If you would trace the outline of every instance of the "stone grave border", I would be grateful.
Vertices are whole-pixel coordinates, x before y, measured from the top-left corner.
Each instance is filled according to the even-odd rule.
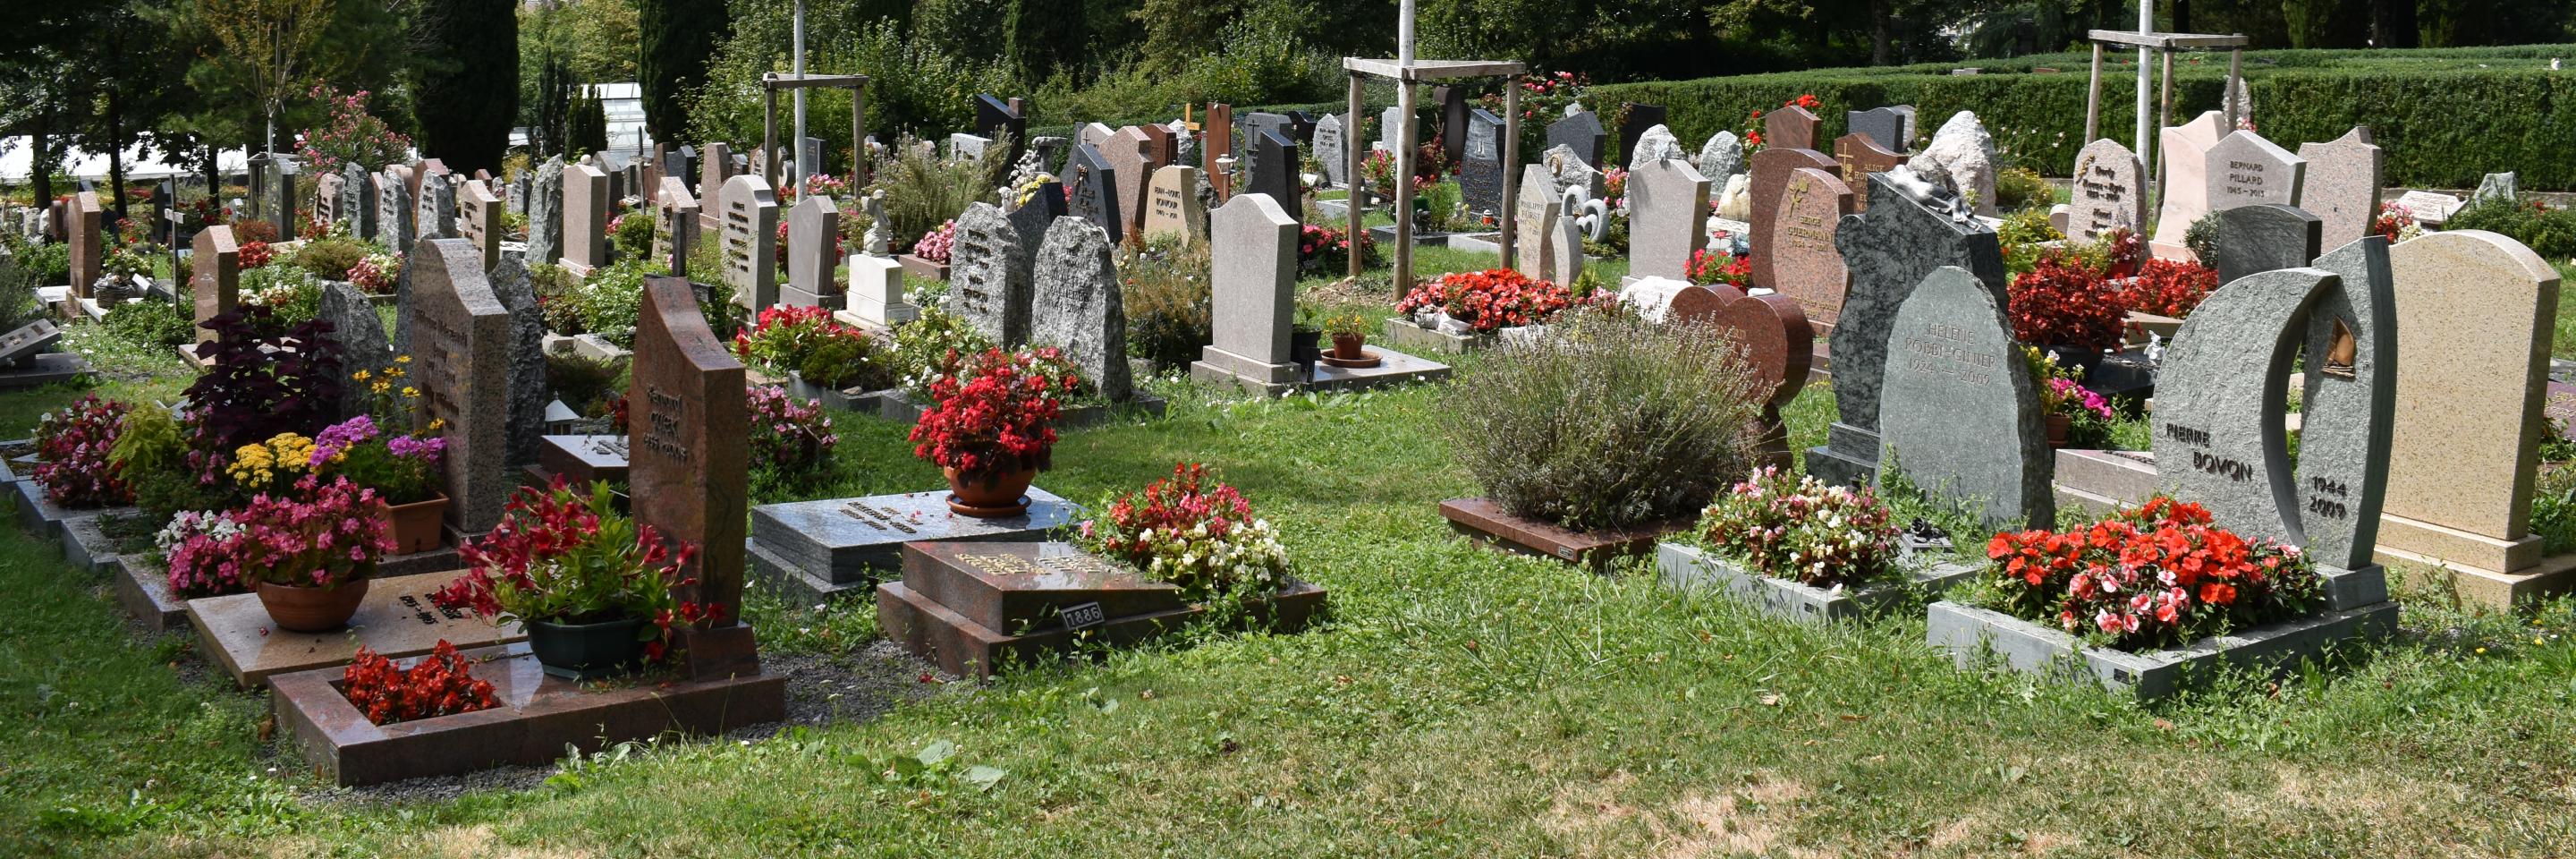
[[[1539,556],[1604,572],[1621,558],[1650,556],[1664,537],[1692,528],[1697,516],[1614,531],[1583,532],[1512,514],[1490,499],[1477,497],[1444,500],[1437,507],[1453,531],[1467,538],[1472,545],[1508,553]]]
[[[2162,699],[2181,690],[2193,675],[2226,666],[2262,668],[2278,676],[2299,660],[2320,654],[2342,641],[2380,638],[2396,631],[2400,605],[2385,601],[2346,610],[2325,610],[2302,617],[2194,641],[2180,648],[2135,653],[2085,644],[2073,635],[1989,609],[1941,600],[1927,608],[1927,644],[1950,653],[1958,667],[1968,669],[1995,660],[2013,671],[2056,680],[2096,683],[2106,690],[2144,700]]]
[[[1746,604],[1767,615],[1803,623],[1855,621],[1887,609],[1912,592],[1941,593],[1974,577],[1978,568],[1944,560],[1926,565],[1904,564],[1905,581],[1886,581],[1855,589],[1826,589],[1741,569],[1732,561],[1694,546],[1668,542],[1657,545],[1656,559],[1661,585],[1672,590],[1718,594]]]

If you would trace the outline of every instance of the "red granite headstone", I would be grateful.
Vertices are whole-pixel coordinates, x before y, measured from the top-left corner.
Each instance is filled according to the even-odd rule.
[[[234,310],[237,302],[239,266],[236,240],[229,225],[217,225],[199,229],[193,240],[193,267],[189,284],[195,304],[194,321],[199,325],[193,342],[204,343],[217,339],[214,331],[201,327],[203,323]]]
[[[1766,114],[1764,118],[1764,146],[1772,148],[1814,149],[1821,132],[1821,119],[1803,107],[1785,106]]]
[[[1797,168],[1812,167],[1829,172],[1839,171],[1841,165],[1832,157],[1813,150],[1770,146],[1755,153],[1748,159],[1749,189],[1751,204],[1751,281],[1754,286],[1775,288],[1777,280],[1772,269],[1772,233],[1788,184]]]
[[[1789,469],[1792,463],[1780,410],[1794,400],[1809,379],[1816,333],[1796,300],[1780,294],[1749,297],[1730,285],[1713,284],[1684,288],[1671,299],[1667,322],[1699,322],[1717,327],[1728,340],[1740,345],[1748,365],[1770,393],[1764,409],[1765,430],[1761,451],[1765,463]]]
[[[1839,174],[1842,182],[1854,192],[1853,212],[1865,211],[1867,207],[1867,174],[1890,171],[1906,162],[1907,157],[1887,150],[1866,134],[1852,133],[1837,139],[1834,146],[1835,157],[1841,166]]]
[[[629,474],[634,517],[669,539],[699,548],[686,573],[697,581],[682,597],[722,609],[721,624],[684,631],[682,641],[694,677],[759,673],[749,627],[740,623],[747,525],[747,450],[743,439],[749,423],[744,366],[707,325],[689,282],[678,277],[648,277],[631,363]]]
[[[1850,275],[1835,239],[1842,217],[1854,212],[1853,193],[1832,172],[1812,167],[1795,168],[1773,206],[1766,253],[1771,288],[1796,300],[1807,316],[1828,327],[1835,322],[1849,286]]]

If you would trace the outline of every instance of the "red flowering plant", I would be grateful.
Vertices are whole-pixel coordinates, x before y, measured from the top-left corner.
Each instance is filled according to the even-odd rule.
[[[245,271],[269,265],[274,259],[275,253],[267,241],[254,241],[241,243],[237,249],[237,257],[239,268]]]
[[[232,558],[242,580],[286,586],[332,588],[372,576],[381,558],[395,548],[387,521],[377,513],[382,500],[373,489],[358,486],[341,476],[326,484],[311,474],[296,481],[292,494],[254,496],[247,506],[228,515],[240,529],[227,544],[205,547]],[[183,566],[175,555],[170,563],[174,574]]]
[[[1289,582],[1290,563],[1273,527],[1266,519],[1254,518],[1250,504],[1236,488],[1213,479],[1203,463],[1177,463],[1171,476],[1154,481],[1141,491],[1116,497],[1104,505],[1108,515],[1084,521],[1079,528],[1079,543],[1085,550],[1134,566],[1150,577],[1180,585],[1186,598],[1200,600],[1221,594],[1268,595]]]
[[[1706,545],[1764,575],[1824,588],[1855,586],[1896,577],[1900,530],[1889,507],[1870,488],[1852,489],[1781,471],[1777,466],[1767,466],[1717,496],[1703,512],[1695,532]]]
[[[448,640],[440,639],[435,645],[432,654],[406,669],[363,645],[344,671],[341,690],[346,698],[376,725],[471,712],[499,706],[492,683],[472,677],[469,664]]]
[[[771,377],[783,378],[792,370],[801,368],[808,357],[834,340],[848,338],[865,340],[865,333],[834,320],[831,310],[817,306],[774,305],[762,310],[753,328],[736,332],[732,346],[740,359],[758,366]]]
[[[951,219],[943,222],[938,228],[927,232],[913,245],[912,254],[932,263],[944,265],[950,262],[955,240],[955,221]]]
[[[2102,271],[2106,277],[2117,279],[2135,276],[2148,257],[2144,240],[2138,233],[2125,228],[2114,228],[2097,237],[2093,249],[2102,259]]]
[[[1490,333],[1503,328],[1545,323],[1575,302],[1569,290],[1548,281],[1531,279],[1512,269],[1494,269],[1478,272],[1455,272],[1418,285],[1398,304],[1398,312],[1411,315],[1435,311],[1479,333]]]
[[[2306,613],[2323,590],[2311,562],[2297,547],[2245,538],[2215,526],[2205,508],[2159,496],[2140,507],[2064,534],[2045,530],[1998,533],[1989,544],[1987,577],[2000,591],[2001,610],[2030,621],[2049,624],[2124,651],[2168,647]]]
[[[46,413],[39,418],[34,437],[38,461],[31,474],[54,503],[70,507],[103,507],[130,503],[134,497],[122,478],[122,470],[110,457],[129,406],[119,401],[102,399],[93,393],[57,412]]]
[[[2104,276],[2071,253],[2054,248],[2042,253],[2033,270],[2014,279],[2009,290],[2009,311],[2016,339],[2024,343],[2047,346],[2067,346],[2095,352],[2119,346],[2127,313],[2119,295]]]
[[[2184,318],[2219,285],[2217,271],[2194,262],[2159,259],[2149,259],[2142,264],[2136,277],[2130,280],[2123,302],[2134,311],[2174,318]]]
[[[1326,272],[1346,270],[1352,247],[1350,235],[1346,230],[1317,224],[1306,224],[1301,229],[1299,248],[1300,268]],[[1358,234],[1359,251],[1364,261],[1374,259],[1374,238],[1364,230]]]
[[[431,596],[441,607],[463,609],[498,621],[540,621],[571,625],[637,618],[651,621],[638,629],[650,658],[660,660],[667,652],[662,640],[673,624],[724,621],[722,608],[681,600],[674,591],[696,583],[683,572],[699,547],[664,537],[655,529],[616,512],[607,483],[594,483],[586,495],[577,493],[559,476],[547,488],[521,487],[506,505],[502,520],[489,534],[458,549],[470,571]]]
[[[363,89],[345,95],[327,84],[310,89],[307,95],[327,108],[327,118],[322,126],[305,130],[299,134],[299,155],[312,174],[338,172],[350,161],[378,167],[402,161],[412,146],[411,139],[393,131],[380,119],[366,110],[369,91]]]
[[[2409,207],[2392,201],[2382,201],[2377,204],[2371,232],[2384,237],[2393,242],[2401,241],[2421,234],[2422,230]]]
[[[1724,251],[1701,249],[1693,252],[1685,267],[1685,277],[1689,282],[1703,286],[1722,283],[1742,289],[1749,286],[1750,256],[1736,256]]]
[[[958,374],[934,380],[930,389],[938,404],[924,411],[907,438],[916,444],[916,457],[969,476],[1050,468],[1050,451],[1059,438],[1052,425],[1061,416],[1063,403],[1084,386],[1080,376],[1055,348],[1042,348],[1011,353],[994,348],[967,360]]]

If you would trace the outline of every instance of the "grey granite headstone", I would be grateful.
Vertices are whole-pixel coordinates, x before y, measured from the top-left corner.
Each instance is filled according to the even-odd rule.
[[[720,219],[719,243],[723,279],[736,290],[736,302],[756,312],[777,303],[776,260],[777,202],[772,188],[759,175],[747,173],[733,176],[722,184],[717,201]]]
[[[1992,217],[1997,213],[1996,188],[1998,153],[1991,136],[1972,111],[1959,111],[1938,129],[1926,147],[1908,160],[1907,166],[1922,178],[1971,201],[1977,214]],[[1867,197],[1874,202],[1877,198],[1873,192]]]
[[[952,161],[974,161],[982,159],[992,141],[984,137],[963,133],[951,133],[948,140],[948,158]]]
[[[1709,138],[1698,155],[1697,166],[1703,177],[1709,179],[1713,187],[1722,189],[1731,178],[1745,173],[1745,153],[1742,143],[1732,131],[1721,131]]]
[[[2375,235],[2352,241],[2316,260],[2316,267],[2337,274],[2341,288],[2322,293],[2307,310],[2306,353],[2300,446],[2294,472],[2298,503],[2295,510],[2304,544],[2316,563],[2350,571],[2372,565],[2386,491],[2397,396],[2396,300],[2387,239]]]
[[[1684,158],[1684,153],[1679,142],[1668,128],[1662,125],[1656,125],[1646,130],[1638,139],[1634,148],[1629,151],[1629,169],[1633,172],[1639,165],[1657,160]]]
[[[413,266],[415,316],[412,373],[422,392],[422,405],[428,418],[443,420],[445,489],[451,500],[446,512],[449,527],[462,534],[481,534],[498,522],[513,480],[507,475],[511,314],[493,291],[478,250],[461,238],[420,241],[409,256]]]
[[[1570,147],[1574,155],[1586,165],[1597,170],[1601,167],[1607,134],[1597,115],[1589,111],[1576,111],[1548,125],[1545,144],[1551,149],[1560,146]]]
[[[1539,162],[1547,168],[1553,191],[1561,194],[1567,187],[1581,187],[1587,200],[1601,198],[1606,192],[1606,176],[1583,159],[1579,153],[1569,146],[1557,145],[1545,150]]]
[[[1070,525],[1080,518],[1080,507],[1032,485],[1027,492],[1030,508],[1020,516],[986,519],[954,515],[947,506],[948,491],[768,504],[751,508],[752,563],[757,567],[779,562],[830,584],[858,585],[878,580],[900,569],[903,543],[929,541],[1036,540],[1050,530]]]
[[[2323,222],[2321,247],[2341,247],[2373,231],[2382,191],[2384,152],[2372,142],[2370,128],[2359,125],[2337,140],[2323,143],[2302,143],[2298,155],[2308,161],[2302,185],[2300,207],[2316,215]]]
[[[1681,279],[1694,252],[1704,248],[1707,240],[1706,222],[1709,211],[1710,185],[1693,167],[1677,159],[1657,159],[1631,172],[1626,191],[1630,209],[1630,276]]]
[[[1400,125],[1403,115],[1399,107],[1389,106],[1381,112],[1378,147],[1392,155],[1400,150]]]
[[[2518,194],[2518,178],[2516,172],[2486,173],[2470,198],[2473,204],[2492,199],[2514,200]]]
[[[1090,221],[1108,234],[1113,244],[1123,240],[1123,215],[1119,207],[1118,182],[1115,172],[1101,152],[1091,144],[1078,144],[1069,159],[1062,180],[1072,193],[1068,206],[1068,214]]]
[[[330,338],[341,346],[343,369],[377,371],[392,365],[395,352],[387,337],[381,317],[369,297],[347,282],[324,282],[316,317],[331,324]],[[365,413],[370,398],[362,384],[344,384],[340,414],[343,418]]]
[[[51,320],[38,319],[0,336],[0,367],[10,366],[38,354],[64,337],[64,331]]]
[[[1024,266],[1036,258],[1038,249],[1048,228],[1059,218],[1070,214],[1063,185],[1059,182],[1046,182],[1041,184],[1026,202],[1008,210],[1007,216],[1022,249],[1021,259]]]
[[[544,348],[545,322],[529,273],[519,257],[505,257],[489,271],[493,292],[510,314],[508,425],[506,462],[512,473],[537,462],[546,426],[546,408],[552,397]]]
[[[802,197],[788,212],[788,281],[781,297],[782,303],[793,306],[839,306],[842,297],[833,284],[834,270],[841,263],[835,250],[839,243],[839,208],[832,198],[822,193]]]
[[[1033,269],[1032,345],[1059,347],[1085,378],[1095,381],[1103,397],[1115,403],[1132,399],[1133,388],[1125,349],[1126,321],[1113,250],[1104,233],[1081,219],[1061,218],[1048,228]]]
[[[535,169],[535,179],[530,190],[527,206],[527,243],[526,258],[550,264],[562,255],[562,195],[564,164],[560,158],[550,158]]]
[[[2320,252],[2322,223],[2315,215],[2293,206],[2267,204],[2220,209],[2215,259],[2208,261],[2219,273],[2221,284],[2261,271],[2308,266]]]
[[[1878,472],[1880,399],[1889,339],[1897,312],[1915,288],[1935,269],[1953,265],[1971,273],[1994,297],[1994,303],[2008,307],[2001,253],[1994,230],[1976,218],[1953,192],[1910,180],[1910,171],[1868,174],[1873,205],[1864,213],[1845,216],[1834,238],[1850,272],[1850,285],[1831,334],[1830,355],[1839,418],[1829,427],[1827,446],[1808,450],[1808,472],[1831,483],[1858,483]]]
[[[589,270],[609,265],[609,244],[607,238],[607,225],[611,199],[607,172],[589,165],[577,164],[565,168],[562,183],[562,265],[584,276]]]
[[[1562,196],[1554,191],[1545,166],[1538,164],[1523,165],[1523,177],[1519,185],[1516,218],[1516,269],[1532,279],[1553,280],[1549,273],[1555,257],[1556,222],[1562,214]]]
[[[2209,208],[2214,211],[2259,204],[2298,205],[2306,161],[2251,131],[2239,130],[2230,133],[2209,150],[2206,161]]]
[[[1896,105],[1861,111],[1847,111],[1847,133],[1865,134],[1886,150],[1902,154],[1909,152],[1914,129],[1915,109],[1910,105]]]
[[[1345,187],[1348,182],[1347,150],[1345,145],[1342,121],[1338,115],[1326,114],[1316,122],[1313,145],[1324,174],[1327,187]]]
[[[1566,285],[1575,283],[1581,274],[1587,258],[1582,245],[1583,235],[1575,217],[1561,214],[1555,221],[1552,241],[1549,246],[1548,279],[1557,284]]]
[[[1989,528],[2043,528],[2053,524],[2053,456],[2046,443],[2038,391],[2019,352],[1999,294],[1963,268],[1944,266],[1934,269],[1900,305],[1890,328],[1879,418],[1886,455],[1879,459],[1882,480],[1897,472],[1936,499],[1977,509]]]
[[[2146,226],[2147,201],[2144,165],[2139,156],[2115,140],[2104,138],[2085,145],[2077,154],[2066,235],[2072,239],[2092,240],[2113,229],[2125,229],[2142,236]]]
[[[377,180],[378,240],[389,247],[400,249],[412,248],[415,239],[414,210],[410,205],[409,184],[410,168],[404,165],[390,165],[379,174]]]
[[[1007,346],[1025,344],[1030,336],[1032,292],[1031,253],[1023,245],[1011,219],[990,203],[974,202],[957,218],[947,308],[995,342]]]
[[[366,193],[372,186],[368,183],[369,172],[355,160],[344,163],[340,188],[341,198],[336,205],[336,211],[342,223],[346,224],[353,236],[363,239],[373,239],[375,219]]]
[[[510,180],[507,204],[510,213],[524,219],[528,218],[536,169],[530,168],[521,170],[516,177]]]
[[[1299,366],[1292,361],[1289,339],[1297,270],[1299,224],[1266,195],[1241,193],[1216,210],[1212,218],[1213,262],[1211,292],[1212,341],[1192,368],[1194,378],[1234,377],[1276,387],[1300,380]]]

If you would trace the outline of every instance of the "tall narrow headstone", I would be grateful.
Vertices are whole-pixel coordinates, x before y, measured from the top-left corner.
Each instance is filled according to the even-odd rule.
[[[2300,189],[2306,161],[2251,131],[2240,130],[2229,134],[2208,151],[2208,203],[2211,210],[2218,211],[2244,206],[2270,204],[2297,206],[2300,201]]]
[[[1313,142],[1316,156],[1322,167],[1326,187],[1346,187],[1348,183],[1347,149],[1345,145],[1343,123],[1338,115],[1326,114],[1317,121]]]
[[[1058,347],[1084,377],[1095,382],[1104,399],[1121,403],[1133,398],[1131,372],[1126,355],[1126,322],[1119,279],[1111,247],[1104,233],[1080,219],[1061,218],[1048,228],[1033,268],[1031,344]]]
[[[1642,166],[1630,174],[1627,186],[1630,210],[1630,276],[1682,278],[1695,251],[1705,248],[1707,237],[1706,224],[1709,208],[1709,183],[1684,161],[1665,159]]]
[[[1069,214],[1089,221],[1103,229],[1114,243],[1123,240],[1124,217],[1119,207],[1118,180],[1113,169],[1100,151],[1089,144],[1078,144],[1069,159],[1063,180],[1072,193],[1068,206]]]
[[[1850,275],[1835,238],[1844,217],[1855,212],[1854,194],[1840,179],[1819,167],[1798,167],[1784,187],[1782,199],[1772,208],[1775,220],[1768,228],[1770,255],[1771,288],[1797,302],[1807,319],[1826,327],[1834,326],[1849,287]]]
[[[1023,244],[1012,219],[990,204],[980,202],[969,205],[956,221],[954,248],[952,252],[950,309],[994,342],[1008,346],[1024,344],[1029,341],[1032,299],[1031,253]]]
[[[1220,162],[1232,157],[1234,142],[1231,106],[1220,103],[1210,103],[1201,127],[1204,138],[1200,146],[1201,166],[1219,200],[1230,198],[1233,191],[1230,176]]]
[[[297,163],[293,156],[277,155],[270,162],[271,179],[267,192],[271,198],[267,205],[267,213],[281,240],[292,240],[298,236],[300,223],[298,215],[296,187]]]
[[[540,262],[549,262],[559,258],[563,251],[562,209],[563,205],[564,163],[558,158],[550,158],[533,171],[535,175],[527,208],[527,249],[524,258]]]
[[[1468,91],[1464,86],[1435,86],[1434,100],[1440,105],[1441,115],[1439,141],[1445,156],[1454,163],[1462,158],[1467,146],[1469,115],[1471,109]]]
[[[2374,235],[2353,241],[2316,259],[2317,268],[2336,273],[2342,288],[2319,295],[2307,310],[2301,441],[2293,472],[2300,502],[2297,511],[2305,546],[2317,563],[2348,571],[2372,565],[2385,495],[2397,395],[2397,311],[2387,238]]]
[[[506,464],[514,475],[537,461],[545,429],[545,408],[552,398],[544,345],[546,323],[528,269],[518,258],[500,260],[489,271],[493,292],[510,314],[509,381]]]
[[[511,315],[494,292],[476,249],[462,239],[429,239],[414,245],[411,295],[414,309],[409,348],[426,418],[443,422],[445,491],[451,499],[446,511],[447,525],[461,535],[480,535],[498,523],[512,481],[506,467]]]
[[[607,174],[598,168],[585,164],[574,164],[565,169],[562,182],[564,248],[560,264],[577,277],[585,276],[594,268],[604,266],[608,263],[608,247],[606,226],[609,198]]]
[[[2209,153],[2225,133],[2223,117],[2218,111],[2209,111],[2182,126],[2161,129],[2162,174],[2159,190],[2161,201],[2154,236],[2160,255],[2171,256],[2181,253],[2187,229],[2211,210],[2208,192]]]
[[[1619,156],[1624,160],[1635,151],[1639,140],[1647,131],[1655,126],[1668,124],[1668,112],[1664,106],[1646,104],[1628,103],[1624,105],[1624,112],[1619,129]]]
[[[653,250],[654,259],[663,262],[674,276],[688,277],[687,262],[697,233],[700,205],[677,175],[665,175],[661,181],[661,187],[654,205],[656,229]]]
[[[1391,154],[1398,153],[1401,148],[1401,123],[1403,116],[1400,107],[1390,106],[1381,111],[1378,146],[1380,149]]]
[[[339,209],[353,236],[366,240],[376,240],[377,224],[377,213],[374,206],[375,175],[354,160],[343,164],[342,201]]]
[[[1194,377],[1211,379],[1236,378],[1271,389],[1300,381],[1299,366],[1291,359],[1289,337],[1298,264],[1299,224],[1266,195],[1244,193],[1217,209],[1213,216],[1212,341],[1192,368]]]
[[[2218,271],[2221,284],[2261,271],[2308,266],[2320,253],[2322,223],[2316,216],[2292,205],[2263,204],[2221,209],[2215,259],[2203,261]]]
[[[827,195],[816,194],[802,197],[788,212],[788,280],[781,302],[793,306],[841,306],[843,298],[833,284],[834,270],[840,260],[836,252],[840,233],[838,205]]]
[[[720,609],[728,629],[739,619],[748,523],[748,450],[742,435],[749,423],[744,366],[707,326],[689,282],[679,277],[647,277],[630,373],[629,474],[635,519],[670,540],[698,547],[684,574],[698,582],[685,597]],[[715,654],[715,648],[693,643],[690,655],[693,669]],[[726,182],[749,180],[767,187],[757,176],[739,176]]]
[[[1829,426],[1827,447],[1809,449],[1806,460],[1809,473],[1832,483],[1863,483],[1879,471],[1881,388],[1889,360],[1888,351],[1896,314],[1915,288],[1935,269],[1951,265],[1971,273],[1999,306],[2006,306],[2004,268],[1996,235],[1952,191],[1907,180],[1901,172],[1870,174],[1874,204],[1866,213],[1847,216],[1835,236],[1852,279],[1831,335],[1830,352],[1838,419]]]
[[[1555,241],[1557,221],[1562,215],[1562,195],[1554,192],[1545,165],[1530,164],[1522,166],[1523,178],[1519,185],[1516,218],[1516,269],[1532,279],[1551,280],[1551,265],[1556,253]]]
[[[239,267],[236,239],[229,225],[214,225],[199,229],[193,240],[191,281],[190,286],[194,301],[195,343],[203,344],[217,339],[216,332],[201,326],[218,316],[233,312],[237,302]]]
[[[461,238],[456,226],[456,177],[452,174],[440,174],[424,178],[419,196],[416,201],[414,223],[419,238]]]
[[[742,171],[737,169],[734,155],[726,142],[709,142],[701,150],[700,174],[694,192],[701,199],[701,239],[710,238],[721,231],[723,215],[719,201],[726,182]]]
[[[975,98],[975,134],[988,139],[1008,141],[1011,161],[1016,162],[1027,150],[1029,143],[1026,127],[1026,119],[1016,98],[1006,102],[989,94],[978,94]]]
[[[736,302],[756,313],[779,302],[776,274],[777,202],[770,185],[756,174],[738,174],[723,182],[719,202],[722,224],[720,236],[724,280],[736,290]]]
[[[2144,183],[2146,169],[2139,156],[2117,141],[2106,138],[2087,143],[2077,154],[2066,234],[2071,238],[2089,241],[2115,229],[2126,229],[2134,233],[2142,232],[2146,222],[2147,200]]]
[[[1568,146],[1575,156],[1588,166],[1597,171],[1602,164],[1607,134],[1597,115],[1589,111],[1577,110],[1549,124],[1545,142],[1550,150],[1558,146]]]
[[[462,237],[474,244],[483,255],[487,270],[499,263],[502,232],[502,201],[492,193],[487,184],[480,180],[469,180],[463,184],[455,197],[459,215],[458,228]]]
[[[74,196],[65,232],[69,249],[69,272],[75,297],[88,298],[95,283],[102,275],[104,257],[103,212],[97,192],[81,191]]]
[[[342,367],[351,370],[362,368],[373,370],[393,365],[394,352],[375,304],[352,284],[340,281],[324,282],[315,317],[328,322],[331,327],[328,337],[340,346]],[[342,384],[338,415],[343,419],[367,413],[374,399],[365,384]]]
[[[1502,140],[1504,125],[1499,116],[1478,107],[1469,114],[1459,176],[1461,198],[1471,213],[1491,214],[1500,212],[1506,202],[1503,198],[1504,172],[1507,168],[1503,161]]]
[[[325,173],[317,176],[315,197],[314,216],[320,222],[327,225],[341,223],[343,213],[340,209],[342,176],[337,173]],[[163,207],[155,204],[156,211]]]
[[[2373,231],[2382,189],[2384,152],[2372,142],[2368,126],[2357,126],[2340,138],[2326,143],[2302,143],[2298,155],[2307,162],[2298,205],[2322,220],[2322,246],[2339,248]]]
[[[1185,245],[1199,245],[1207,240],[1207,213],[1197,193],[1200,177],[1198,168],[1174,163],[1156,170],[1148,189],[1150,204],[1144,223],[1144,234],[1149,238],[1168,235],[1180,237]]]
[[[2043,431],[2039,392],[2021,355],[1999,295],[1976,276],[1955,266],[1936,267],[1900,306],[1890,326],[1879,418],[1885,454],[1879,460],[1882,479],[1896,472],[1934,498],[1978,510],[1986,526],[2001,529],[2046,528],[2054,524],[2053,460]]]
[[[1301,158],[1297,142],[1281,129],[1264,128],[1253,132],[1246,142],[1246,153],[1249,159],[1245,169],[1246,181],[1244,192],[1268,195],[1302,220],[1303,191],[1300,170]]]
[[[1116,234],[1122,236],[1134,234],[1141,229],[1146,209],[1146,189],[1151,173],[1160,166],[1151,161],[1145,151],[1147,136],[1138,126],[1127,126],[1114,133],[1099,150],[1116,180],[1115,191],[1118,196],[1117,210],[1122,222]]]
[[[377,180],[378,241],[392,248],[411,248],[415,243],[414,219],[417,213],[410,204],[411,168],[405,165],[397,164],[387,166]],[[533,216],[531,230],[536,228]]]

